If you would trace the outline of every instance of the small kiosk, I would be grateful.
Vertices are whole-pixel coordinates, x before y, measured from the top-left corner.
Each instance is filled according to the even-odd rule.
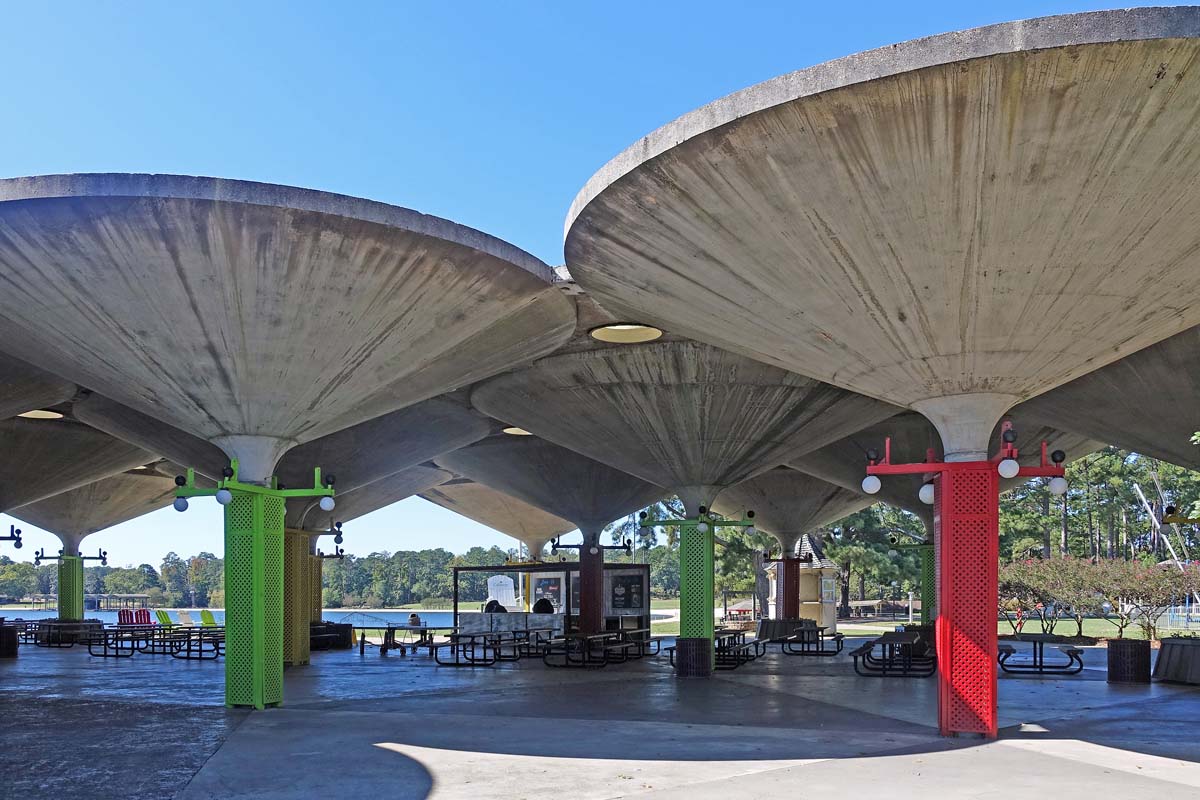
[[[799,558],[774,559],[767,568],[770,585],[768,612],[771,619],[785,619],[785,607],[794,609],[796,618],[814,620],[818,626],[827,628],[826,634],[836,633],[837,611],[837,591],[839,570],[836,564],[825,557],[816,543],[807,533],[800,538]]]
[[[534,627],[554,628],[557,632],[569,632],[576,628],[580,599],[578,562],[537,562],[491,566],[454,567],[453,573],[454,625],[464,632],[524,630]],[[649,584],[650,569],[648,564],[604,564],[604,621],[606,630],[650,628]],[[524,587],[523,611],[490,613],[460,612],[459,577],[464,572],[519,576],[518,584]],[[541,599],[548,600],[554,613],[534,614],[532,607]]]

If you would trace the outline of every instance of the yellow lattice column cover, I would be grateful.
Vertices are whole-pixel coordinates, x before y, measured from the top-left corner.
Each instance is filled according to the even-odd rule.
[[[323,621],[323,559],[311,551],[315,544],[315,537],[310,537],[310,553],[309,557],[310,569],[310,590],[311,594],[310,611],[310,621],[319,623]]]
[[[231,501],[225,506],[226,654],[226,704],[232,706],[253,706],[260,709],[281,703],[283,695],[283,644],[284,498],[276,495],[235,490]]]
[[[312,595],[310,590],[311,572],[309,549],[309,536],[305,531],[286,529],[284,539],[284,583],[283,590],[284,612],[283,627],[284,631],[283,660],[285,665],[295,666],[308,664],[310,659],[310,636],[309,627],[311,616],[310,606]]]

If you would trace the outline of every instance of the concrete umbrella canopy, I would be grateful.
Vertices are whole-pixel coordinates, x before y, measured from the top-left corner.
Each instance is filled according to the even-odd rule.
[[[1192,469],[1200,469],[1200,449],[1191,443],[1191,438],[1200,428],[1200,407],[1195,400],[1200,394],[1200,328],[1193,328],[1135,353],[1028,401],[1021,406],[1022,413],[1031,419],[1064,430],[1071,430],[1114,445]]]
[[[856,490],[852,491],[788,467],[779,467],[725,489],[714,507],[717,512],[727,516],[740,516],[745,510],[754,510],[756,528],[776,536],[785,557],[793,556],[802,535],[873,504],[876,500]]]
[[[939,724],[942,732],[996,735],[994,595],[998,470],[987,462],[988,436],[1003,413],[1015,404],[1200,323],[1199,227],[1200,131],[1191,112],[1200,98],[1200,8],[1145,8],[1028,20],[923,39],[841,59],[751,87],[669,124],[614,160],[585,187],[567,219],[566,258],[573,277],[610,310],[922,412],[938,427],[948,462],[935,481],[943,530],[941,565],[958,564],[939,601]]]
[[[322,581],[324,556],[316,547],[317,539],[324,534],[334,534],[336,544],[341,542],[342,524],[392,504],[444,482],[453,476],[443,470],[417,465],[338,494],[337,507],[331,512],[322,511],[311,498],[295,498],[288,501],[286,507],[284,554],[283,662],[292,666],[307,664],[310,658],[310,623],[322,621]]]
[[[64,546],[59,558],[57,587],[59,620],[82,620],[85,613],[83,563],[80,546],[86,536],[170,505],[175,487],[173,479],[152,467],[128,470],[72,489],[10,511],[11,515],[57,536]]]
[[[0,273],[9,285],[0,302],[4,350],[63,375],[115,401],[212,442],[241,463],[241,479],[261,483],[270,476],[280,455],[291,447],[488,376],[558,347],[575,327],[571,304],[549,287],[554,272],[529,254],[477,231],[408,210],[328,193],[230,180],[154,175],[69,175],[0,180]]]
[[[443,453],[475,442],[491,433],[495,425],[462,402],[439,396],[386,414],[296,447],[283,456],[275,473],[282,485],[301,486],[312,480],[312,465],[321,465],[327,475],[336,477],[336,487],[342,491],[352,490],[428,460]],[[151,448],[210,477],[219,478],[228,461],[222,452],[211,443],[95,394],[73,404],[72,416],[116,436]]]
[[[422,499],[440,506],[514,538],[525,545],[531,560],[540,561],[546,546],[551,540],[576,529],[575,524],[516,498],[465,477],[457,476],[433,489],[420,493]]]
[[[580,583],[579,625],[581,633],[596,634],[604,629],[604,553],[600,535],[606,525],[616,519],[647,507],[667,494],[666,490],[572,451],[533,436],[501,434],[471,446],[443,455],[437,460],[440,465],[516,497],[544,510],[574,522],[584,537],[579,549]]]
[[[754,522],[759,529],[776,537],[782,547],[776,573],[776,617],[782,619],[796,619],[801,617],[801,563],[795,551],[802,538],[814,530],[873,504],[874,499],[859,492],[843,488],[787,467],[779,467],[727,488],[716,503],[715,510],[724,515],[740,515],[745,509],[755,510]],[[821,625],[836,626],[836,614],[830,609],[831,620],[821,612],[812,617]]]
[[[713,665],[713,522],[705,513],[722,489],[781,463],[796,448],[816,448],[897,412],[893,406],[687,339],[586,350],[545,358],[531,366],[482,383],[472,391],[471,403],[487,414],[679,495],[690,517],[680,523],[681,635],[677,651],[678,676],[710,676]]]
[[[71,400],[78,390],[73,383],[63,380],[0,352],[0,420],[27,412],[46,408]]]
[[[0,422],[0,448],[7,456],[0,460],[0,512],[5,512],[139,466],[155,460],[151,453],[70,419],[29,419],[14,417]]]
[[[226,505],[227,624],[226,700],[229,705],[264,707],[282,701],[282,588],[276,562],[283,558],[283,495],[269,485],[280,456],[293,447],[466,385],[553,350],[574,331],[574,310],[552,283],[554,272],[534,257],[483,233],[409,210],[321,192],[220,179],[151,175],[69,175],[0,180],[0,335],[4,350],[137,411],[211,442],[239,464],[231,483],[216,490]],[[315,486],[287,493],[328,494],[329,488]]]

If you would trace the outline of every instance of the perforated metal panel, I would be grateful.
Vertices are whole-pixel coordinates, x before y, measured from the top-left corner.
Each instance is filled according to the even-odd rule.
[[[931,624],[936,616],[936,571],[935,550],[933,545],[921,547],[921,597],[922,601],[921,618],[922,624]]]
[[[283,636],[283,498],[234,491],[233,500],[225,506],[226,652],[226,701],[228,705],[261,707],[282,702]]]
[[[83,561],[79,556],[62,556],[58,566],[58,619],[63,620],[83,620],[85,608],[84,597],[84,584]]]
[[[939,722],[943,734],[974,733],[995,736],[997,732],[996,695],[996,614],[998,539],[998,477],[993,464],[980,462],[973,468],[959,468],[943,474],[935,536],[938,545],[939,589],[937,632],[939,667]]]
[[[315,555],[309,554],[310,570],[310,589],[312,597],[310,605],[310,618],[312,622],[322,622],[323,613],[323,559]]]
[[[231,705],[255,705],[254,606],[255,582],[254,548],[254,496],[236,493],[231,502],[225,506],[226,676],[226,704]]]
[[[310,662],[310,637],[309,626],[311,614],[309,607],[312,598],[310,590],[311,565],[308,549],[308,535],[300,531],[286,530],[284,542],[284,618],[283,627],[284,633],[283,648],[285,665],[302,665]]]
[[[713,535],[711,527],[707,533],[699,533],[694,522],[681,525],[679,554],[680,564],[680,638],[712,638],[714,625],[713,566]]]
[[[265,704],[277,704],[283,701],[283,632],[284,522],[285,502],[282,497],[265,496],[260,499],[262,503],[263,583],[263,621],[264,639],[263,654],[264,662],[263,699]]]

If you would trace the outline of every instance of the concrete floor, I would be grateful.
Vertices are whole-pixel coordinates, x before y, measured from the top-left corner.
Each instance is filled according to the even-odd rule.
[[[775,655],[710,680],[678,681],[662,657],[596,671],[548,670],[536,661],[475,670],[435,667],[426,657],[351,651],[315,653],[312,666],[287,671],[285,708],[256,713],[222,708],[223,666],[142,655],[122,661],[90,658],[83,649],[45,650],[24,645],[19,658],[0,663],[0,798],[71,800],[75,798],[275,798],[323,795],[464,798],[568,796],[585,800],[642,795],[667,798],[840,797],[860,792],[896,798],[1007,798],[1032,793],[1047,797],[1200,798],[1200,687],[1115,687],[1104,682],[1103,651],[1087,653],[1085,660],[1101,667],[1068,679],[1003,678],[1000,685],[1001,738],[994,742],[940,739],[935,733],[935,679],[859,679],[845,656],[828,661]]]

